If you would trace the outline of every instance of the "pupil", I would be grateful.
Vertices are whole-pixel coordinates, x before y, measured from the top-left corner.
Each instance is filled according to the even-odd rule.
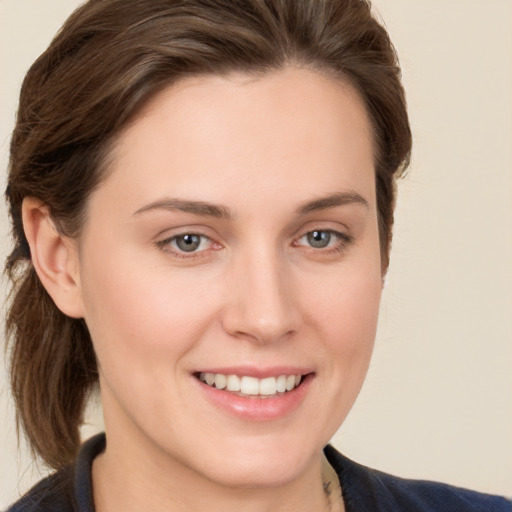
[[[200,236],[192,234],[186,234],[188,235],[183,235],[176,238],[176,244],[179,248],[181,250],[185,252],[193,252],[199,247],[200,243]]]
[[[308,241],[312,247],[318,248],[322,248],[327,247],[329,243],[331,238],[331,234],[327,231],[313,231],[308,234]]]

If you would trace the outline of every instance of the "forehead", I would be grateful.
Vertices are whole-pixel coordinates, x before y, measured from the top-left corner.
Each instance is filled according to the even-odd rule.
[[[317,183],[319,189],[332,187],[347,188],[367,187],[373,184],[373,154],[371,130],[364,104],[353,87],[346,83],[306,69],[289,68],[260,75],[234,74],[227,76],[203,76],[186,78],[166,88],[154,97],[120,136],[110,159],[110,179],[126,185],[135,177],[134,185],[141,200],[150,200],[156,192],[152,182],[156,180],[163,187],[177,189],[193,180],[195,188],[187,194],[229,194],[234,186],[240,186],[238,193],[255,194],[262,183],[274,183],[276,192],[289,192],[291,184],[313,195],[312,182]],[[318,190],[318,195],[323,195],[330,190]]]

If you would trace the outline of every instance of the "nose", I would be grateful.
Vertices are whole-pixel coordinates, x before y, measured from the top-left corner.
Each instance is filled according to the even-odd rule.
[[[232,336],[251,340],[263,344],[272,343],[291,336],[300,329],[301,317],[291,269],[281,257],[272,251],[259,251],[245,258],[241,258],[236,264],[229,285],[229,298],[223,312],[222,320],[224,329]]]

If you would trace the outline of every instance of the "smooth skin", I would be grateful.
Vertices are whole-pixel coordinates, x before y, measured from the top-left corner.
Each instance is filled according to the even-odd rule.
[[[382,284],[371,129],[364,105],[352,86],[310,70],[292,67],[262,75],[205,76],[185,79],[157,94],[121,135],[113,151],[106,177],[90,197],[87,218],[79,244],[57,233],[45,207],[33,197],[24,200],[24,222],[38,275],[60,309],[71,316],[84,318],[90,330],[99,365],[101,394],[108,442],[106,452],[96,459],[93,469],[94,495],[98,512],[153,510],[262,512],[328,510],[321,479],[322,449],[348,414],[364,381],[374,342]],[[204,368],[305,368],[310,376],[304,396],[291,411],[270,420],[248,420],[213,404],[195,374]]]

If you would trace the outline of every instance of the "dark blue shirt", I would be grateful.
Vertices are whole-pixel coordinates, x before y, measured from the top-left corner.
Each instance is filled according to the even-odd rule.
[[[432,482],[402,479],[360,465],[343,456],[332,447],[328,445],[325,449],[326,456],[339,476],[346,512],[512,512],[512,503],[504,498]],[[101,434],[88,440],[82,447],[74,466],[58,472],[44,479],[17,502],[6,512],[94,512],[91,471],[94,458],[105,449],[105,435]]]

